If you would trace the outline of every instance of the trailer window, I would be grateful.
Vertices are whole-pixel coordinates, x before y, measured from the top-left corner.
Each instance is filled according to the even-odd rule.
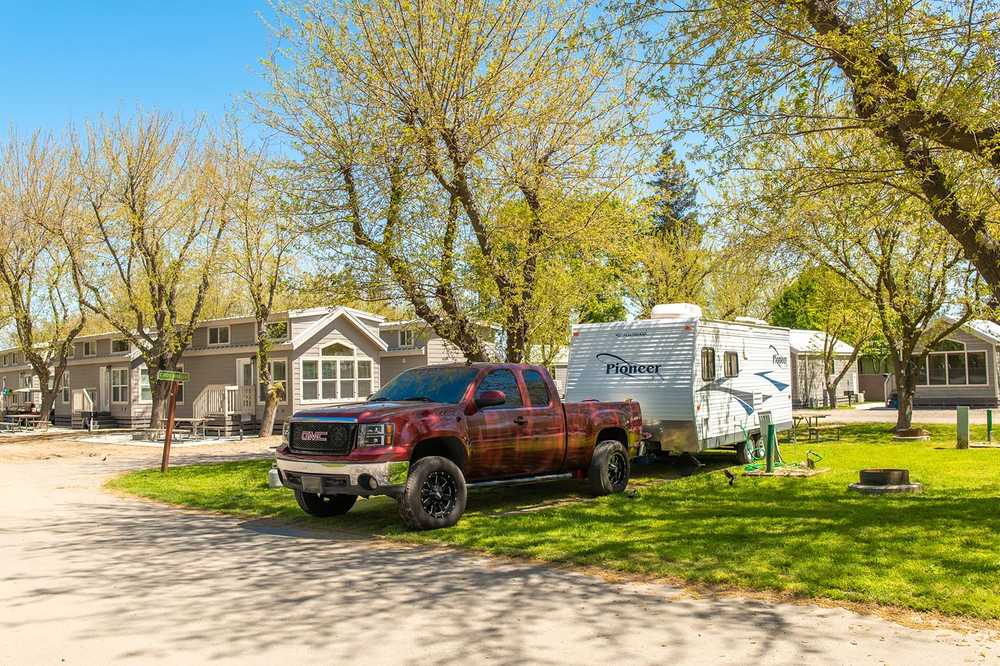
[[[702,379],[705,381],[713,381],[716,377],[715,356],[715,352],[714,348],[707,347],[702,349],[701,356],[701,365]]]
[[[739,355],[735,352],[724,352],[724,375],[727,377],[736,377],[739,373]]]
[[[547,384],[539,372],[532,370],[528,370],[523,373],[523,377],[528,393],[529,400],[532,407],[548,407],[551,402]]]

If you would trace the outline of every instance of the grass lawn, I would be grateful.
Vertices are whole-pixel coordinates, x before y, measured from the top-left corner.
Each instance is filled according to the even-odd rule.
[[[301,514],[290,491],[266,488],[267,460],[175,468],[165,476],[156,471],[131,472],[108,483],[111,488],[170,503],[254,517],[276,517],[312,525],[325,524],[408,541],[450,544],[492,553],[600,567],[608,570],[666,577],[718,587],[776,591],[801,596],[879,604],[993,620],[1000,619],[1000,449],[954,450],[954,426],[925,426],[934,434],[930,442],[894,443],[886,436],[887,424],[845,426],[842,441],[781,446],[786,461],[802,460],[809,448],[825,457],[819,466],[833,468],[829,473],[808,479],[739,477],[731,488],[719,469],[733,463],[730,455],[705,453],[706,467],[694,474],[680,465],[657,464],[633,467],[636,499],[621,495],[592,500],[582,495],[582,484],[572,482],[471,492],[466,515],[455,528],[410,534],[399,525],[394,502],[383,497],[360,503],[343,519],[317,520]],[[925,487],[923,495],[863,497],[846,491],[861,467],[907,467]],[[984,439],[984,428],[973,429],[973,439]]]

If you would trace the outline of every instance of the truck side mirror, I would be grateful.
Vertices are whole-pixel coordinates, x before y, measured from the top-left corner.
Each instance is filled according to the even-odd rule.
[[[476,406],[481,409],[496,406],[503,405],[506,401],[506,396],[504,392],[497,390],[489,390],[483,392],[476,397],[475,402]]]

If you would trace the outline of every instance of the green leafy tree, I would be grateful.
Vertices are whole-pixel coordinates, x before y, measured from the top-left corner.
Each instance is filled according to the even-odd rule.
[[[258,106],[262,120],[290,140],[302,158],[290,166],[290,187],[300,194],[301,218],[341,262],[368,268],[380,266],[418,317],[472,360],[486,359],[490,350],[481,335],[483,315],[502,326],[508,361],[523,359],[532,338],[537,297],[546,267],[579,238],[591,232],[590,218],[575,211],[581,200],[597,205],[620,194],[630,175],[629,146],[622,133],[634,119],[627,71],[623,73],[602,45],[579,36],[594,12],[590,2],[564,4],[542,0],[517,0],[481,3],[443,0],[416,3],[335,1],[279,4],[284,50],[266,63],[271,87]],[[509,230],[496,223],[498,210],[518,205],[528,212],[515,243],[509,244]],[[481,284],[468,288],[473,261],[482,262]],[[485,291],[493,308],[484,313]],[[575,229],[556,223],[575,219]]]
[[[654,192],[650,200],[654,232],[670,236],[678,235],[700,243],[701,235],[698,225],[697,196],[697,186],[689,175],[685,163],[679,159],[673,146],[667,142],[663,147],[656,164],[656,170],[649,184]]]
[[[784,156],[781,168],[757,172],[743,184],[767,205],[744,220],[749,234],[781,238],[785,248],[835,273],[854,291],[855,305],[833,307],[821,302],[815,308],[823,318],[843,311],[846,322],[859,313],[873,311],[893,365],[893,377],[898,397],[897,430],[908,430],[912,423],[912,411],[919,367],[929,350],[971,317],[982,313],[984,305],[980,277],[960,245],[939,225],[929,218],[919,194],[902,192],[889,184],[861,183],[826,189],[824,173],[801,168],[803,164],[839,159],[843,169],[851,169],[853,159],[878,159],[879,148],[869,137],[867,145],[846,145],[827,136],[816,136],[804,141],[799,149]],[[827,286],[816,290],[821,299],[831,298],[840,304],[851,292]],[[811,188],[814,195],[807,198],[797,196],[794,187]]]
[[[770,321],[773,325],[791,328],[816,330],[821,324],[822,319],[820,309],[822,281],[822,270],[811,268],[805,270],[787,287],[783,290],[773,306]]]
[[[38,380],[40,397],[39,413],[43,419],[49,419],[55,398],[61,386],[74,341],[86,325],[86,318],[80,310],[70,275],[70,249],[50,230],[57,228],[72,216],[78,191],[69,164],[69,150],[52,139],[36,134],[24,141],[14,134],[0,150],[0,324],[5,323],[5,314],[13,320],[13,337]],[[80,239],[68,239],[68,243],[78,243]]]
[[[769,171],[790,167],[784,159],[758,160],[760,153],[778,155],[802,149],[805,139],[818,138],[840,146],[835,159],[802,161],[785,183],[789,194],[805,201],[818,191],[864,184],[888,188],[911,197],[923,210],[909,220],[900,220],[922,232],[923,219],[933,219],[960,247],[964,256],[991,287],[994,303],[1000,302],[1000,190],[996,176],[1000,163],[1000,73],[995,48],[1000,39],[1000,3],[996,0],[841,2],[826,0],[691,0],[643,2],[622,1],[612,23],[640,33],[648,60],[663,68],[649,90],[664,103],[664,115],[679,130],[694,129],[701,140],[692,155],[710,161],[718,173],[729,174],[749,169]]]

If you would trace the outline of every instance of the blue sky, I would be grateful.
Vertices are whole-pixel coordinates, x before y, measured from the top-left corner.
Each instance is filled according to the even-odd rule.
[[[0,0],[0,129],[5,133],[11,123],[24,133],[37,129],[58,130],[71,121],[78,125],[100,114],[129,113],[139,106],[151,110],[155,108],[190,120],[202,112],[218,120],[247,90],[263,88],[256,63],[273,47],[273,38],[257,12],[272,15],[266,0],[113,0],[73,2],[66,0]]]

